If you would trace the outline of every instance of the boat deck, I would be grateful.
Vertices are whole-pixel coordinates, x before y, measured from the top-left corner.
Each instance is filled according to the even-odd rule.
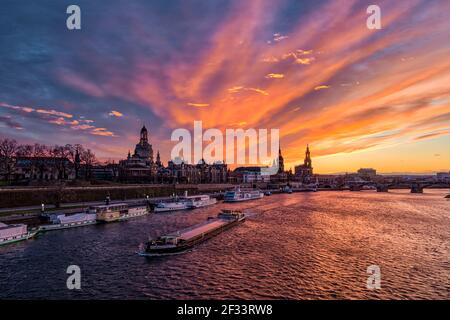
[[[231,222],[223,219],[214,219],[216,220],[211,220],[206,222],[199,225],[197,225],[187,229],[181,230],[175,234],[180,238],[180,239],[187,240],[207,232],[211,231]]]

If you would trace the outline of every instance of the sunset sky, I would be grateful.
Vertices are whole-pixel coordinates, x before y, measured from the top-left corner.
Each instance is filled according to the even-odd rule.
[[[149,131],[150,141],[166,163],[174,143],[170,141],[171,131],[180,127],[192,130],[194,120],[203,120],[203,128],[280,128],[282,152],[288,169],[303,161],[306,144],[310,145],[315,173],[351,172],[361,167],[374,167],[380,172],[423,172],[450,171],[450,1],[352,1],[248,0],[94,1],[16,1],[2,0],[0,13],[0,137],[13,138],[23,143],[70,144],[80,143],[93,149],[100,159],[123,159],[137,142],[140,128],[144,122]],[[66,28],[66,7],[71,4],[79,4],[82,15],[82,30],[70,31]],[[371,3],[381,6],[382,30],[368,30],[366,9]]]

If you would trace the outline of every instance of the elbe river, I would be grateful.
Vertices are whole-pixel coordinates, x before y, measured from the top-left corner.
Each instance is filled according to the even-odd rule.
[[[230,204],[220,203],[212,207],[166,214],[153,214],[124,222],[48,232],[28,241],[0,247],[0,298],[5,299],[450,299],[450,201],[443,198],[448,190],[426,190],[424,194],[411,194],[406,190],[395,190],[388,193],[365,192],[327,192],[282,194],[244,203]],[[138,245],[148,238],[178,230],[203,221],[209,216],[216,216],[221,208],[241,209],[251,214],[247,221],[203,243],[186,253],[167,257],[148,258],[137,256]],[[66,286],[68,265],[78,265],[81,270],[81,290],[69,290]],[[381,289],[367,290],[368,268],[371,264],[379,266],[381,273]]]

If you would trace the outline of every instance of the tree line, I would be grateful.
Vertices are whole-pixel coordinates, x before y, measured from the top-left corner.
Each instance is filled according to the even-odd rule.
[[[29,163],[32,174],[35,175],[37,180],[43,180],[43,176],[45,172],[52,171],[57,172],[57,179],[62,180],[66,179],[70,171],[74,170],[75,174],[75,178],[81,178],[89,179],[91,176],[91,168],[99,163],[95,155],[91,150],[86,148],[80,144],[67,144],[63,146],[57,145],[50,146],[38,143],[34,144],[19,144],[15,139],[0,139],[0,178],[9,182],[13,179],[17,169],[17,164],[20,159],[26,159]],[[80,172],[82,168],[83,176],[80,177]],[[77,157],[79,157],[79,161],[75,161]]]

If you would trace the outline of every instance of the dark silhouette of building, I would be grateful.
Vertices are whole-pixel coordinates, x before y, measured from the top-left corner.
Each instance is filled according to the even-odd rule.
[[[203,158],[197,165],[185,163],[184,161],[169,161],[166,168],[162,163],[159,151],[157,153],[155,163],[153,160],[153,149],[148,140],[148,132],[144,125],[140,133],[140,141],[136,146],[133,156],[129,151],[127,159],[120,161],[119,177],[121,181],[127,182],[148,183],[223,183],[227,183],[227,164],[221,163],[207,164]]]
[[[281,147],[279,148],[278,163],[278,173],[284,173],[284,158],[282,156],[281,151]]]
[[[309,145],[307,145],[307,150],[306,148],[304,163],[300,165],[295,166],[295,179],[302,182],[310,182],[313,176],[313,170],[311,156],[309,148]]]
[[[136,145],[133,157],[153,163],[153,150],[152,145],[148,143],[148,132],[145,126],[146,125],[144,125],[141,130],[140,135],[140,140],[138,144]]]
[[[119,172],[120,181],[135,182],[145,182],[147,183],[156,181],[157,168],[153,160],[153,150],[152,146],[148,141],[148,132],[144,124],[140,132],[140,140],[138,144],[136,144],[133,155],[129,152],[126,160],[122,160],[118,163],[120,167]]]
[[[193,183],[197,184],[206,183],[216,183],[216,184],[228,182],[228,171],[226,163],[217,162],[212,164],[207,164],[203,158],[199,163],[195,165],[193,164],[189,164],[183,161],[174,161],[170,160],[168,163],[167,169],[169,172],[172,182],[177,183]]]
[[[285,170],[284,161],[283,155],[282,157],[281,146],[279,149],[278,158],[275,162],[274,160],[274,165],[277,165],[278,167],[277,173],[275,175],[271,175],[270,178],[270,182],[273,183],[286,183],[288,179],[288,174]]]
[[[375,169],[371,168],[360,168],[357,172],[358,176],[365,180],[370,181],[371,181],[375,178],[377,174]]]

